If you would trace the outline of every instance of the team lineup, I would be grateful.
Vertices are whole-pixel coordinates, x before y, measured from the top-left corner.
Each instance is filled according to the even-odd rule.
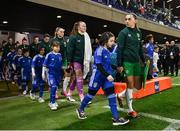
[[[7,54],[7,59],[9,62],[9,69],[11,73],[11,81],[16,82],[23,95],[25,95],[29,92],[31,100],[36,100],[35,93],[39,89],[39,94],[38,101],[41,103],[46,102],[43,98],[43,92],[47,81],[50,93],[49,96],[50,100],[48,105],[51,110],[58,110],[58,105],[56,101],[57,95],[57,89],[62,85],[62,93],[69,101],[73,102],[77,101],[72,96],[76,86],[81,104],[76,110],[77,116],[80,119],[87,119],[85,109],[91,102],[101,86],[106,95],[112,115],[112,125],[124,125],[130,122],[129,120],[124,117],[119,117],[116,99],[117,99],[120,106],[123,106],[122,99],[125,96],[128,108],[128,115],[133,118],[137,118],[138,114],[132,107],[133,99],[133,89],[140,90],[142,87],[142,80],[141,82],[142,69],[146,64],[146,62],[141,42],[142,38],[141,32],[137,26],[137,18],[135,14],[128,14],[125,18],[126,27],[120,31],[116,41],[114,33],[108,32],[103,32],[99,40],[99,45],[92,55],[92,50],[90,38],[86,30],[86,23],[82,21],[79,21],[74,24],[71,34],[67,41],[64,39],[64,29],[59,27],[56,28],[54,37],[49,43],[50,36],[47,34],[44,35],[44,40],[39,45],[35,44],[29,46],[26,44],[27,40],[25,39],[22,40],[22,45],[18,47],[16,52],[14,48],[10,48],[10,53]],[[117,81],[118,74],[124,74],[126,78],[127,88],[122,92],[118,94],[115,94],[113,81]],[[91,70],[91,76],[88,85],[88,91],[86,95],[83,89],[83,82],[87,75]],[[31,90],[28,86],[32,79],[32,87]],[[152,73],[156,73],[158,69],[157,69]]]

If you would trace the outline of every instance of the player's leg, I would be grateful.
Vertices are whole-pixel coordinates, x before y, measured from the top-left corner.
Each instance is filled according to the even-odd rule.
[[[39,82],[36,76],[32,81],[32,88],[30,92],[30,97],[33,101],[35,98],[35,92],[37,89],[39,85]]]
[[[136,117],[137,115],[137,114],[134,110],[132,106],[133,100],[133,90],[135,86],[134,83],[134,74],[136,69],[137,71],[136,66],[136,64],[127,62],[124,62],[124,68],[127,78],[127,88],[125,93],[127,105],[129,110],[129,113],[128,114],[133,117]]]
[[[137,112],[135,111],[134,110],[132,106],[133,100],[133,89],[140,90],[142,88],[141,85],[140,81],[141,71],[141,67],[140,63],[134,63],[134,65],[132,69],[133,69],[133,77],[131,78],[129,78],[129,80],[131,84],[130,84],[127,86],[131,88],[128,88],[126,93],[126,97],[128,104],[129,110],[129,114],[130,116],[135,118],[136,116],[137,118]]]
[[[52,110],[57,110],[57,105],[56,107],[55,100],[57,98],[55,98],[57,87],[57,83],[55,78],[56,77],[50,74],[48,76],[48,82],[50,89],[50,101],[49,106],[51,109]]]
[[[67,96],[67,88],[69,84],[71,76],[71,73],[66,71],[65,69],[64,73],[65,71],[65,75],[63,83],[62,94],[65,96]]]
[[[43,99],[43,93],[45,85],[45,83],[41,78],[39,85],[39,96],[38,100],[41,104],[42,103],[46,101]]]
[[[79,119],[86,119],[87,118],[84,111],[85,108],[88,104],[93,98],[96,94],[98,90],[93,90],[95,89],[91,90],[93,89],[89,89],[87,94],[85,96],[81,103],[80,107],[77,109],[76,108],[76,112],[77,114]]]
[[[22,81],[21,85],[23,90],[23,95],[26,95],[28,91],[28,77],[29,77],[27,72],[22,71],[21,76],[22,74],[21,78],[22,77],[21,83]]]
[[[21,77],[21,73],[20,72],[22,71],[18,70],[17,73],[17,81],[16,82],[18,86],[19,92],[21,92],[22,88],[22,83],[21,85],[22,81],[21,83],[22,78]]]
[[[176,76],[178,76],[179,64],[178,66],[179,61],[177,60],[175,60],[175,68]]]
[[[113,124],[114,125],[123,125],[128,123],[129,121],[130,120],[126,120],[125,118],[119,118],[118,109],[117,111],[116,97],[114,91],[114,85],[111,83],[113,82],[105,81],[103,85],[103,89],[108,99],[110,109],[112,114]]]
[[[90,79],[88,92],[87,94],[82,101],[80,106],[76,111],[77,114],[79,119],[85,119],[86,117],[85,112],[84,114],[84,109],[93,98],[96,94],[100,87],[100,81],[101,79],[99,75],[94,71]]]
[[[83,83],[83,73],[82,69],[83,69],[82,65],[80,63],[74,62],[74,67],[76,78],[76,83],[78,92],[80,99],[81,102],[84,98]]]
[[[74,73],[71,78],[71,82],[70,87],[67,94],[67,100],[71,101],[69,102],[74,102],[76,100],[72,98],[72,94],[75,88],[76,84],[76,78]]]

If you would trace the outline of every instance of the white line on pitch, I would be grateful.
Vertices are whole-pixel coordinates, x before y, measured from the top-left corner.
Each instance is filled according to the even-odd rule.
[[[174,86],[180,86],[180,84],[171,84]]]
[[[171,124],[167,127],[164,129],[171,129],[169,128],[175,129],[179,129],[180,127],[180,120],[169,118],[157,115],[147,113],[139,112],[140,115],[151,118],[159,120],[168,122],[169,123]],[[127,114],[128,110],[129,109],[119,108],[117,109],[123,112],[126,112]],[[105,106],[102,108],[111,108],[109,106]]]

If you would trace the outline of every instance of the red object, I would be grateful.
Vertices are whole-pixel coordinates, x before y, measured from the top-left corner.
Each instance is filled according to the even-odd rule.
[[[128,115],[134,118],[137,117],[137,112],[135,111],[131,111],[133,112],[129,112]]]
[[[156,78],[146,82],[146,88],[143,88],[140,90],[133,92],[133,98],[137,99],[142,98],[146,96],[148,96],[156,93],[167,89],[172,88],[172,79],[169,77],[159,77],[161,78]],[[115,82],[114,84],[115,88],[115,92],[116,94],[121,92],[126,89],[126,83],[121,83]],[[103,95],[104,93],[102,89],[100,88],[98,92],[96,93],[99,95]]]

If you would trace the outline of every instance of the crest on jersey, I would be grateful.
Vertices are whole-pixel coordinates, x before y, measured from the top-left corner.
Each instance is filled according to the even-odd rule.
[[[128,37],[131,37],[131,34],[128,34]]]
[[[140,35],[141,34],[137,33],[138,40],[140,40]]]
[[[137,37],[140,38],[140,34],[138,33],[137,32]]]
[[[94,89],[95,88],[97,87],[97,83],[96,81],[93,85]]]

